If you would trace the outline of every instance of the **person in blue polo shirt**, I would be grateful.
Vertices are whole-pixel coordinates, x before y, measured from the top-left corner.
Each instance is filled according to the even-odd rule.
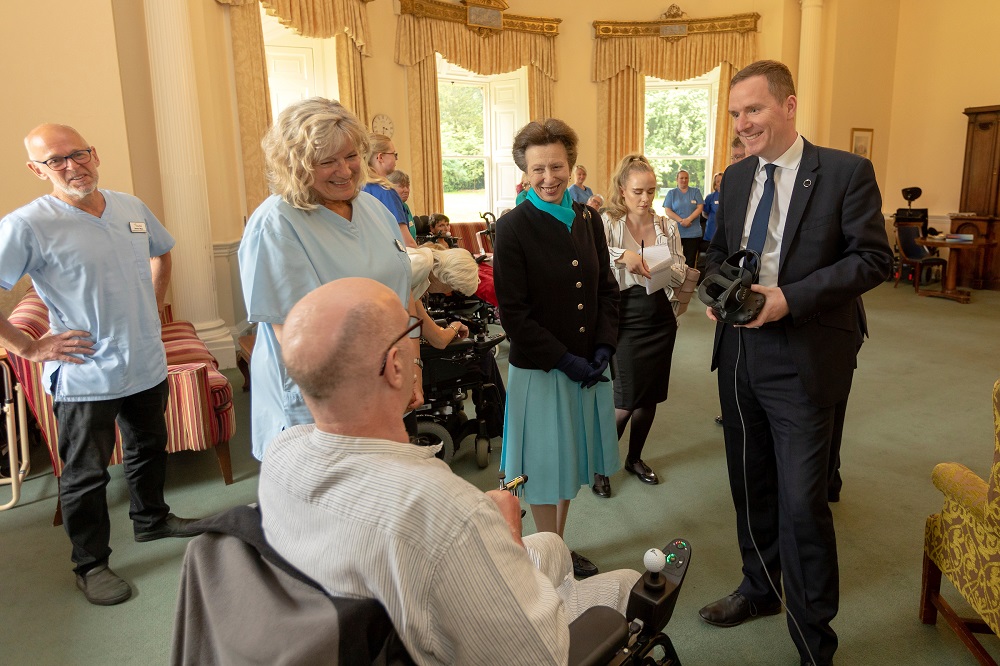
[[[140,200],[128,194],[98,189],[99,154],[75,129],[63,125],[43,124],[25,137],[29,168],[39,179],[51,181],[54,190],[0,219],[0,287],[8,290],[27,274],[50,312],[50,334],[34,341],[0,315],[0,343],[13,354],[44,364],[44,387],[52,394],[59,431],[58,451],[64,464],[59,493],[65,529],[71,541],[77,584],[91,603],[108,606],[128,600],[132,588],[108,567],[110,527],[106,495],[107,468],[115,443],[116,419],[122,432],[125,474],[131,501],[130,512],[136,541],[192,536],[200,532],[187,520],[171,515],[163,495],[166,461],[167,430],[164,416],[168,395],[166,357],[161,339],[159,315],[170,276],[173,238]]]
[[[678,223],[686,264],[691,267],[696,266],[700,243],[702,236],[702,229],[700,220],[704,205],[704,200],[698,187],[689,187],[689,173],[682,169],[677,172],[677,187],[669,190],[663,202],[665,216]]]

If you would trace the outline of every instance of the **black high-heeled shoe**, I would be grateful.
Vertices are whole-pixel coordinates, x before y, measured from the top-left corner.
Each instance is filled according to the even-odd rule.
[[[594,478],[594,483],[592,487],[593,493],[599,497],[605,498],[609,498],[611,494],[610,480],[607,476],[595,473]]]

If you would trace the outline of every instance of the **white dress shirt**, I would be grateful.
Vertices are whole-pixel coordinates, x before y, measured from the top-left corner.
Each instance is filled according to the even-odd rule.
[[[802,156],[804,143],[802,138],[799,134],[786,152],[773,162],[777,167],[775,171],[775,195],[761,259],[761,265],[758,283],[764,286],[777,286],[782,239],[791,197]],[[760,157],[746,215],[741,245],[742,249],[747,246],[755,211],[762,196],[766,177],[764,166],[767,162]]]

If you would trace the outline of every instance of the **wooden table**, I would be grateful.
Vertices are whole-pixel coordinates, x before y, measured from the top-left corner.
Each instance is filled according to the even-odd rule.
[[[944,248],[950,250],[947,263],[947,269],[942,281],[941,291],[921,289],[918,293],[922,296],[938,297],[947,298],[965,304],[969,303],[971,298],[971,292],[958,288],[957,284],[959,272],[959,263],[962,252],[970,249],[978,251],[987,246],[995,245],[997,241],[992,241],[980,238],[965,242],[956,242],[927,238],[916,239],[917,244],[927,247]]]

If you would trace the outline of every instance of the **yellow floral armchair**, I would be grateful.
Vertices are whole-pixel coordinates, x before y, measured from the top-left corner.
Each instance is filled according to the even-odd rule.
[[[926,522],[922,585],[920,601],[920,619],[926,624],[935,624],[938,611],[981,664],[997,664],[976,638],[973,633],[1000,633],[1000,379],[993,388],[993,410],[995,434],[994,456],[989,482],[984,481],[965,466],[957,463],[940,463],[933,469],[932,482],[946,496],[941,512],[929,516]],[[974,619],[961,618],[941,596],[940,587],[942,573],[980,616]]]

